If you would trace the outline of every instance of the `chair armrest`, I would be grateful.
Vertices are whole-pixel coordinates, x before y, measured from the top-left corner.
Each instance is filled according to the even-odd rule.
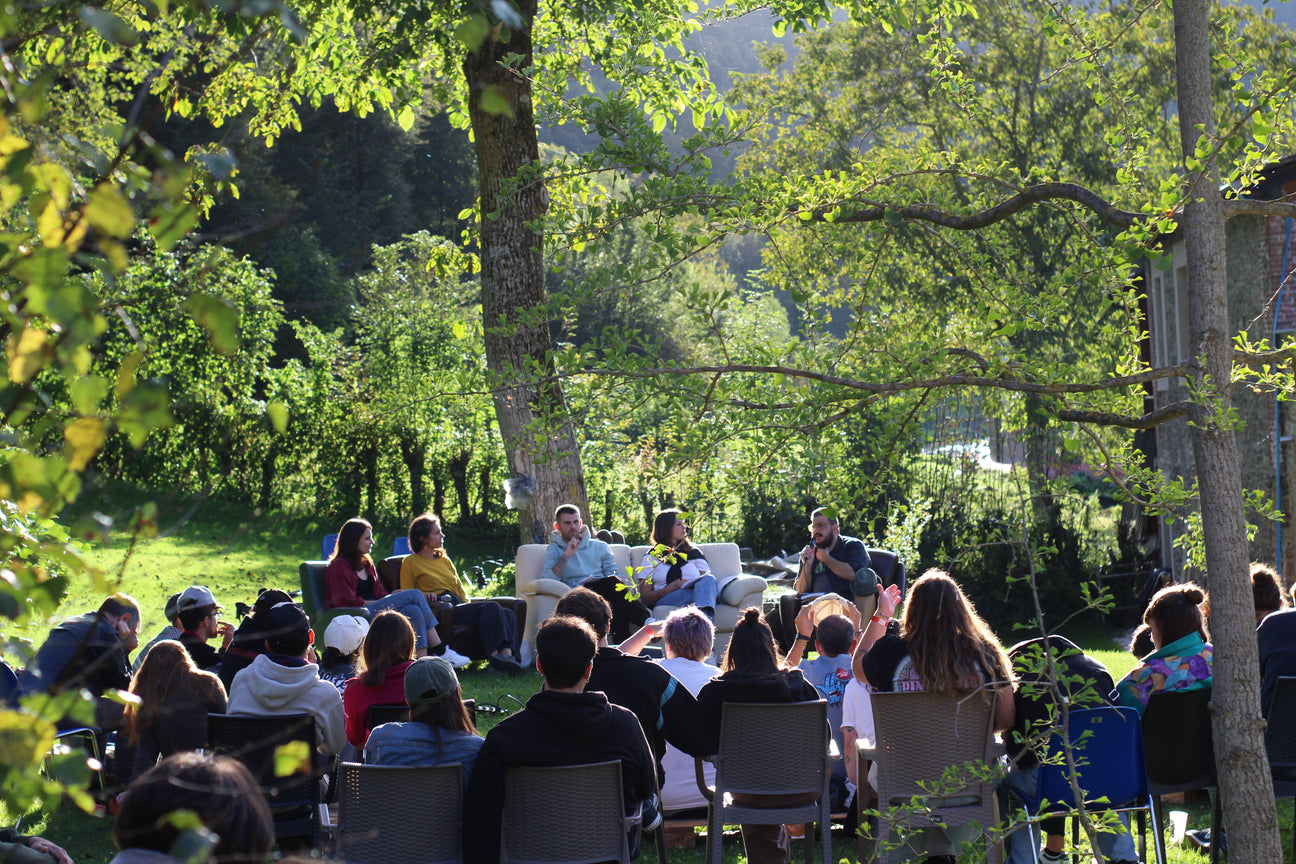
[[[704,765],[710,760],[705,760],[701,758],[695,757],[695,776],[697,785],[700,792],[709,802],[714,800],[715,790],[707,785],[704,770]]]
[[[558,580],[541,578],[532,582],[524,588],[524,592],[534,595],[543,595],[558,598],[562,597],[571,590],[566,584]]]
[[[727,581],[720,593],[720,602],[729,605],[739,607],[743,604],[744,599],[753,594],[759,597],[767,587],[766,581],[759,576],[747,575],[742,575]]]

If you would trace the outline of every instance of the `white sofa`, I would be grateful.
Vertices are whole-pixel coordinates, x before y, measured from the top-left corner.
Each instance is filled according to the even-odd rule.
[[[750,606],[760,607],[766,583],[762,577],[743,574],[738,545],[733,543],[704,543],[699,545],[718,582],[720,593],[715,615],[716,636],[715,657],[721,658],[742,610]],[[533,651],[535,634],[540,622],[553,615],[558,600],[571,589],[559,580],[540,578],[547,544],[527,544],[518,548],[516,560],[516,596],[527,600],[528,610],[524,639]],[[629,581],[628,570],[633,565],[636,577],[649,546],[630,547],[623,544],[609,544],[624,580]],[[653,610],[654,617],[662,619],[677,607],[659,604]]]

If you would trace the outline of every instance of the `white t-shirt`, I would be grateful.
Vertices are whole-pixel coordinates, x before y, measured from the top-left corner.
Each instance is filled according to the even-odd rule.
[[[661,810],[671,811],[706,807],[708,802],[698,789],[693,758],[668,743],[663,760],[665,779],[661,792]],[[702,662],[677,657],[659,660],[660,665],[672,674],[694,697],[706,683],[722,674],[718,668]],[[713,785],[715,780],[715,768],[708,763],[703,767],[707,785]]]
[[[842,727],[849,727],[854,729],[859,740],[869,746],[875,744],[875,729],[871,706],[871,698],[868,688],[852,677],[843,694]]]

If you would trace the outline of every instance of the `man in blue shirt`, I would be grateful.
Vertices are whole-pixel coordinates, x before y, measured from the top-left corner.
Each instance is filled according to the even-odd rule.
[[[588,529],[583,525],[579,508],[571,504],[563,504],[556,508],[554,527],[541,572],[541,577],[559,580],[569,587],[586,587],[607,600],[613,611],[611,642],[620,643],[651,618],[651,611],[639,599],[629,599],[612,552],[608,544],[591,537]]]

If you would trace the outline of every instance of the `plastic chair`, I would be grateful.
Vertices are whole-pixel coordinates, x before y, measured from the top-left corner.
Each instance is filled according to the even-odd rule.
[[[463,795],[463,778],[460,763],[426,767],[376,766],[346,762],[341,764],[336,857],[350,864],[457,864],[462,861],[461,834]]]
[[[338,533],[333,533],[324,536],[321,545],[321,558],[325,561],[330,559],[335,549]]]
[[[0,660],[0,702],[10,708],[17,708],[19,700],[22,694],[22,688],[17,673],[7,662]]]
[[[392,556],[403,556],[411,554],[412,552],[408,537],[407,535],[398,535],[393,539],[392,552]]]
[[[1293,797],[1293,813],[1296,814],[1296,677],[1278,677],[1270,706],[1268,721],[1265,731],[1265,743],[1274,785],[1275,799]],[[1296,832],[1293,836],[1293,854],[1296,855]]]
[[[1146,861],[1146,843],[1143,830],[1144,817],[1151,807],[1144,765],[1142,733],[1138,711],[1127,707],[1105,706],[1073,710],[1058,719],[1058,727],[1045,747],[1046,758],[1041,761],[1038,785],[1035,796],[1017,795],[1033,819],[1045,814],[1074,813],[1078,808],[1087,811],[1137,811],[1139,815],[1140,859]],[[1085,796],[1077,806],[1064,756],[1068,740],[1076,767],[1076,780]],[[1038,845],[1032,841],[1032,853],[1038,863]],[[1165,864],[1164,858],[1158,858],[1159,864]]]
[[[343,615],[354,615],[367,619],[372,618],[369,610],[364,607],[347,607],[327,608],[324,574],[327,565],[327,561],[303,561],[299,567],[302,606],[312,624],[314,631],[318,634],[323,634],[328,624],[333,618]]]
[[[726,703],[722,705],[719,753],[709,758],[715,767],[715,786],[709,788],[703,775],[703,760],[694,760],[699,789],[708,800],[707,859],[708,864],[719,864],[722,856],[722,829],[725,824],[741,823],[767,825],[819,822],[823,864],[832,863],[829,814],[831,761],[829,749],[831,739],[827,719],[827,701],[819,700],[810,702],[782,703]],[[770,796],[770,806],[761,806],[733,801],[730,796]],[[814,853],[813,834],[807,830],[806,863],[810,864]],[[780,798],[816,796],[810,803],[782,804]],[[771,730],[777,730],[777,746],[769,747]]]
[[[1199,789],[1217,789],[1212,796],[1211,835],[1214,839],[1221,824],[1221,804],[1218,793],[1210,713],[1211,687],[1189,691],[1163,691],[1152,694],[1142,718],[1145,765],[1152,806],[1153,822],[1158,861],[1165,861],[1164,816],[1160,795]],[[1218,862],[1218,843],[1212,841],[1210,851],[1211,864]]]
[[[510,864],[588,864],[611,861],[630,862],[628,832],[641,821],[640,807],[630,816],[624,815],[620,762],[614,760],[584,765],[509,768],[505,773],[505,803],[503,812],[500,861]]]
[[[317,841],[319,825],[320,784],[315,762],[317,740],[314,717],[309,714],[270,716],[232,716],[212,713],[208,717],[208,747],[211,752],[232,757],[243,763],[257,781],[274,817],[275,837],[282,847],[286,840],[303,840],[312,847]],[[284,744],[301,741],[307,744],[311,769],[280,776],[276,773],[276,750]]]
[[[994,699],[975,694],[961,699],[946,694],[922,692],[904,693],[873,693],[871,700],[875,725],[875,746],[861,749],[860,755],[877,763],[878,823],[876,834],[892,844],[883,859],[891,863],[908,857],[938,854],[912,848],[912,841],[921,837],[923,828],[977,826],[986,838],[986,861],[992,864],[1002,860],[1001,843],[992,836],[999,823],[998,805],[991,778],[983,772],[971,780],[958,779],[956,788],[949,788],[947,770],[972,765],[993,766],[1004,748],[993,739]],[[861,833],[861,861],[867,852],[867,836]],[[943,791],[933,795],[933,788]]]

